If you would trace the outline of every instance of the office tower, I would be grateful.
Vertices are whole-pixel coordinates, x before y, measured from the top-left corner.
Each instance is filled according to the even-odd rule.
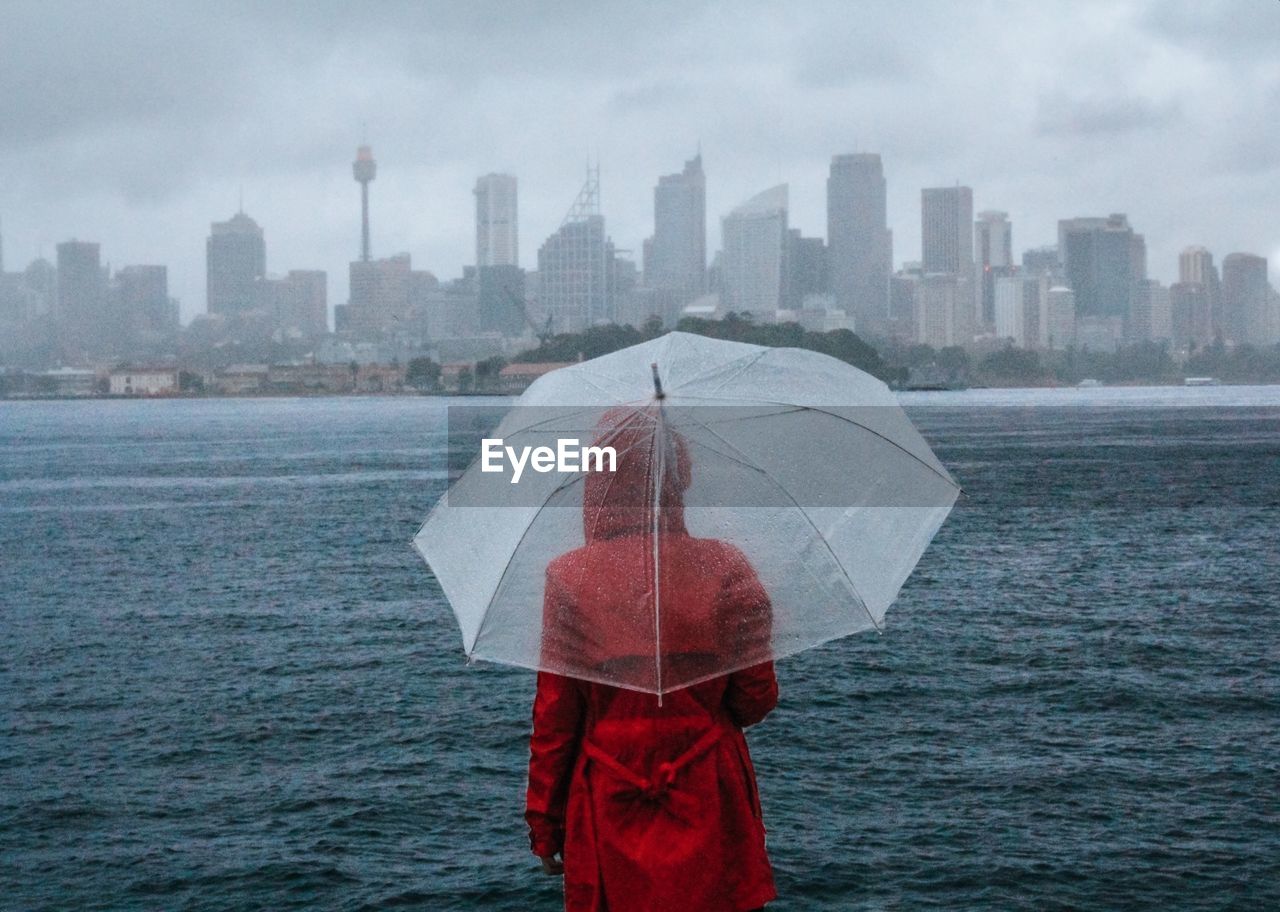
[[[255,283],[266,274],[265,244],[263,231],[253,219],[241,211],[225,222],[213,222],[206,246],[207,274],[207,312],[212,315],[232,315],[246,313],[254,309]]]
[[[366,262],[370,261],[371,256],[370,237],[368,184],[376,178],[376,163],[372,156],[371,149],[367,144],[358,147],[356,159],[353,163],[353,177],[361,186],[362,218],[361,249],[361,261]]]
[[[829,291],[827,246],[821,238],[803,237],[799,229],[789,229],[786,242],[784,285],[782,294],[783,306],[788,309],[799,309],[811,306],[819,306],[813,302],[821,297],[826,303],[835,303],[827,298]]]
[[[1059,221],[1059,250],[1066,286],[1073,291],[1075,309],[1080,316],[1117,317],[1128,320],[1140,282],[1146,278],[1145,259],[1145,245],[1141,235],[1134,233],[1124,214],[1113,214],[1106,218],[1083,217]]]
[[[538,252],[539,309],[543,322],[549,318],[552,332],[576,332],[593,325],[611,322],[613,318],[613,272],[614,248],[606,233],[604,216],[599,211],[599,170],[588,168],[587,179],[558,230],[543,243]]]
[[[953,273],[926,273],[917,278],[915,289],[915,310],[913,322],[916,342],[936,349],[964,345],[972,340],[972,289],[969,280]]]
[[[1048,245],[1024,251],[1022,257],[1022,271],[1031,276],[1038,276],[1044,273],[1056,274],[1061,272],[1061,263],[1058,249],[1056,245]]]
[[[282,341],[297,340],[312,340],[324,335],[328,330],[327,273],[321,270],[290,270],[286,276],[258,280],[256,309],[266,317],[274,335]]]
[[[989,327],[995,324],[995,283],[999,277],[1011,275],[1014,264],[1012,250],[1012,232],[1007,213],[989,210],[978,214],[974,227],[974,238],[976,265],[980,280],[980,314],[983,324]]]
[[[405,323],[410,316],[411,282],[411,257],[407,252],[383,259],[354,261],[349,264],[349,301],[338,313],[338,330],[362,339],[371,340]]]
[[[1269,299],[1268,264],[1265,258],[1250,253],[1232,253],[1225,257],[1222,264],[1222,276],[1220,296],[1219,323],[1226,339],[1237,344],[1266,345],[1268,337],[1268,309]]]
[[[162,265],[128,265],[116,272],[113,283],[114,308],[118,319],[120,335],[129,347],[161,343],[175,335],[179,327],[178,305],[168,294],[167,267]]]
[[[726,312],[751,313],[769,321],[774,320],[783,301],[785,262],[788,232],[788,185],[782,184],[756,195],[722,218],[721,307]]]
[[[59,317],[74,320],[81,320],[96,316],[102,308],[105,289],[105,283],[100,261],[100,244],[71,240],[57,245],[57,308]]]
[[[109,324],[106,276],[100,264],[100,244],[73,240],[57,244],[57,303],[56,312],[58,341],[63,359],[74,360],[108,349]]]
[[[920,277],[919,272],[910,272],[904,269],[894,274],[890,281],[890,312],[888,334],[891,338],[906,340],[914,340],[916,334],[915,325],[916,299],[917,287]]]
[[[1071,289],[1064,286],[1056,286],[1049,289],[1043,300],[1041,331],[1041,340],[1043,347],[1055,350],[1064,350],[1076,344],[1076,324],[1078,313],[1075,294]]]
[[[1127,340],[1133,343],[1148,342],[1166,342],[1172,339],[1169,289],[1157,280],[1146,279],[1139,283],[1127,330]]]
[[[478,178],[474,191],[476,202],[476,265],[480,270],[489,267],[518,266],[518,226],[517,179],[514,175],[491,173]]]
[[[1204,314],[1209,339],[1223,331],[1220,321],[1220,285],[1219,274],[1210,251],[1203,247],[1194,245],[1186,248],[1179,254],[1179,283],[1186,285],[1200,285],[1204,290],[1207,310]],[[1192,333],[1198,337],[1199,328]],[[1196,325],[1201,326],[1198,319]]]
[[[650,288],[671,293],[676,306],[681,306],[703,294],[706,289],[706,237],[705,178],[700,154],[685,162],[682,173],[661,176],[654,192],[654,234],[646,243],[644,250],[644,283]]]
[[[1202,246],[1189,246],[1179,253],[1179,283],[1193,283],[1208,286],[1216,276],[1216,270],[1211,252]]]
[[[880,155],[871,153],[834,155],[831,163],[827,183],[827,228],[829,285],[837,308],[842,309],[853,318],[855,329],[879,331],[889,319],[890,279],[892,272],[892,235],[887,225],[886,184]]]
[[[1180,349],[1200,348],[1208,345],[1214,337],[1211,299],[1206,285],[1198,282],[1178,282],[1169,287],[1171,335],[1174,346]]]
[[[972,190],[968,187],[925,188],[922,192],[922,264],[924,273],[942,273],[971,276],[974,262],[973,249],[973,213]]]
[[[1018,347],[1033,348],[1039,343],[1039,279],[1023,275],[1003,275],[996,278],[993,283],[994,326],[997,337],[1010,340]]]

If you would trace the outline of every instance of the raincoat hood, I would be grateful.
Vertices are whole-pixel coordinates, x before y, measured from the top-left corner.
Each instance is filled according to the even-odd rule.
[[[687,534],[684,519],[684,494],[691,482],[691,462],[686,441],[665,424],[659,404],[645,406],[617,407],[606,412],[597,425],[594,446],[614,448],[617,454],[616,472],[598,471],[587,474],[583,498],[584,537],[587,544],[624,536],[648,534],[655,530],[655,489],[659,499],[655,531],[666,534]]]

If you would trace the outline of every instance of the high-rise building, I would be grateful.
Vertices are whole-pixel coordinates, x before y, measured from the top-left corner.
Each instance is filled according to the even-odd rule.
[[[955,186],[939,188],[927,188],[922,191],[922,263],[924,274],[941,273],[971,277],[974,263],[973,240],[973,207],[972,188]]]
[[[105,286],[104,274],[100,262],[100,244],[71,240],[57,245],[57,302],[59,316],[71,319],[81,319],[94,315],[102,308]]]
[[[969,285],[954,273],[929,273],[919,277],[915,287],[915,304],[914,325],[916,342],[937,349],[962,345],[970,341],[971,335],[967,331],[970,322],[965,312],[971,305]]]
[[[686,162],[682,172],[661,176],[654,191],[654,235],[645,243],[643,264],[645,285],[653,289],[671,293],[676,306],[684,305],[706,291],[706,232],[705,179],[700,153]]]
[[[1134,232],[1124,214],[1113,214],[1106,218],[1089,217],[1059,220],[1059,249],[1066,285],[1074,292],[1074,305],[1079,316],[1118,317],[1127,321],[1141,282],[1146,278],[1145,245],[1142,236]]]
[[[1214,338],[1211,298],[1207,286],[1198,282],[1178,282],[1169,287],[1171,335],[1174,346],[1180,349],[1189,349],[1208,345]]]
[[[111,330],[109,325],[106,275],[100,264],[100,246],[96,243],[71,240],[57,245],[57,311],[58,335],[63,358],[76,359],[92,353],[99,353]]]
[[[1223,259],[1220,301],[1220,326],[1226,339],[1237,344],[1245,343],[1262,345],[1267,343],[1269,295],[1268,264],[1265,258],[1250,253],[1231,253]]]
[[[871,153],[852,153],[833,156],[827,181],[827,227],[829,283],[836,306],[852,316],[856,329],[881,331],[890,317],[890,279],[892,272],[892,235],[887,225],[886,182],[880,155]]]
[[[1220,283],[1218,271],[1214,263],[1212,253],[1203,246],[1192,245],[1179,253],[1179,283],[1185,285],[1197,285],[1203,287],[1205,298],[1204,306],[1208,308],[1202,314],[1197,300],[1197,318],[1195,322],[1196,328],[1192,334],[1198,338],[1203,330],[1209,340],[1223,331],[1220,320]]]
[[[598,169],[588,169],[588,177],[560,228],[543,243],[538,252],[538,309],[543,320],[549,319],[553,332],[576,332],[592,325],[611,322],[614,318],[613,275],[614,246],[606,234],[604,217],[599,210],[599,178]]]
[[[263,231],[253,219],[241,211],[226,222],[213,222],[206,246],[207,274],[207,312],[211,314],[232,315],[246,313],[256,308],[255,288],[257,281],[266,275],[266,257]]]
[[[1137,290],[1127,329],[1127,340],[1134,343],[1147,342],[1169,342],[1172,338],[1169,289],[1157,280],[1148,279],[1141,282]]]
[[[1039,279],[1023,275],[1001,275],[994,280],[994,324],[997,337],[1012,340],[1014,345],[1025,348],[1034,348],[1039,342]]]
[[[130,265],[116,271],[112,285],[118,332],[127,349],[126,354],[142,346],[155,345],[172,339],[179,327],[178,305],[168,294],[167,267],[162,265]]]
[[[412,271],[411,258],[407,252],[383,259],[354,261],[349,264],[349,302],[336,313],[337,330],[359,338],[373,339],[407,322],[410,316]]]
[[[1063,286],[1056,286],[1049,289],[1044,298],[1043,317],[1041,327],[1041,340],[1045,348],[1057,350],[1064,350],[1076,344],[1076,325],[1078,313],[1075,294],[1071,289]]]
[[[800,229],[788,229],[783,296],[783,304],[785,308],[798,310],[810,306],[807,302],[826,296],[829,291],[827,246],[821,238],[802,236]]]
[[[775,319],[777,310],[783,306],[788,230],[788,185],[782,184],[766,190],[738,206],[722,219],[721,306],[725,312],[751,313],[767,320]]]
[[[479,178],[474,189],[476,200],[476,264],[479,269],[491,267],[518,266],[518,232],[517,177],[508,174],[490,173]]]
[[[1031,276],[1039,276],[1045,273],[1056,274],[1061,272],[1061,262],[1057,245],[1048,245],[1024,251],[1022,257],[1022,271]]]
[[[976,264],[980,279],[979,286],[981,296],[980,314],[983,324],[990,328],[995,322],[995,285],[998,278],[1011,275],[1014,265],[1012,250],[1012,232],[1007,213],[990,210],[978,214],[974,227],[974,237]]]
[[[321,270],[291,270],[285,277],[260,279],[257,287],[258,297],[256,308],[268,318],[274,334],[282,341],[318,339],[328,331],[327,274]]]

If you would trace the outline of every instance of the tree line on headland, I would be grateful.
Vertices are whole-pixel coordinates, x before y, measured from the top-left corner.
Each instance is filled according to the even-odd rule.
[[[719,321],[684,316],[675,329],[718,339],[775,347],[794,347],[825,353],[875,376],[894,387],[931,386],[953,387],[974,386],[1010,387],[1074,385],[1089,377],[1108,384],[1165,384],[1181,382],[1186,376],[1210,376],[1227,383],[1280,383],[1280,345],[1263,349],[1245,345],[1227,349],[1220,340],[1193,352],[1184,362],[1176,361],[1164,345],[1149,342],[1126,346],[1113,353],[1079,348],[1042,352],[1009,346],[976,356],[958,346],[939,349],[885,340],[873,345],[848,329],[821,332],[808,330],[796,323],[757,323],[749,315],[729,314]],[[581,332],[556,334],[543,339],[539,345],[514,356],[514,363],[570,362],[595,358],[660,336],[667,332],[655,317],[640,327],[611,324],[590,327]],[[494,388],[506,360],[496,357],[480,361],[462,377],[462,390],[479,392]],[[438,388],[441,366],[423,357],[409,361],[406,383],[422,390]]]

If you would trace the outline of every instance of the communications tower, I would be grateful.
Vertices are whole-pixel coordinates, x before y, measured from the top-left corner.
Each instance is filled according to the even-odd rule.
[[[361,262],[367,262],[371,259],[370,248],[369,209],[369,183],[376,178],[376,164],[373,158],[370,146],[362,145],[358,147],[356,159],[353,164],[353,175],[355,180],[361,184],[362,219]]]

